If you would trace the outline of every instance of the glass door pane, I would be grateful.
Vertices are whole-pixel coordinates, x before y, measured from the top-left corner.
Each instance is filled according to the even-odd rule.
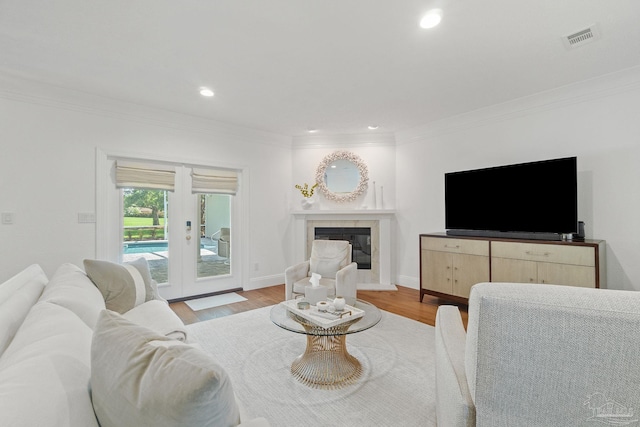
[[[198,194],[199,216],[199,222],[198,226],[200,241],[197,263],[197,278],[201,278],[226,275],[230,275],[232,262],[231,255],[231,196],[219,194]]]
[[[168,198],[167,191],[161,190],[123,189],[123,234],[122,257],[123,263],[143,257],[148,261],[152,278],[159,283],[168,283],[169,261],[168,230],[168,219],[167,214]]]

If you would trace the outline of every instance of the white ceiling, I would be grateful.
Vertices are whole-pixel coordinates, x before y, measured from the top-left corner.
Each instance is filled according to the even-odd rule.
[[[381,126],[376,132],[392,132],[430,123],[435,120],[640,65],[640,0],[451,0],[170,0],[0,0],[0,71],[24,78],[132,102],[288,135],[304,135],[309,127],[326,134],[364,133],[370,123]],[[560,38],[596,23],[602,38],[571,50],[566,49]],[[444,11],[441,25],[430,31],[417,26],[423,13],[437,6]],[[208,100],[197,93],[200,86],[211,86],[217,94]]]

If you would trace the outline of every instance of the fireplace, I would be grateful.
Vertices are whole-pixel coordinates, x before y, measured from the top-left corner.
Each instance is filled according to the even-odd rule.
[[[375,220],[326,219],[321,219],[310,219],[306,221],[306,246],[307,260],[311,252],[311,245],[315,237],[323,234],[321,230],[333,229],[337,231],[333,236],[324,238],[346,240],[352,242],[352,260],[358,263],[358,283],[380,283],[380,232],[379,221]],[[360,241],[356,241],[355,235],[363,232],[369,234],[359,237]]]
[[[358,262],[358,284],[375,284],[387,286],[392,284],[394,258],[390,249],[393,245],[393,219],[395,214],[394,210],[342,210],[338,211],[320,210],[307,210],[293,212],[294,220],[294,246],[295,262],[307,261],[310,257],[312,242],[319,236],[325,235],[327,239],[339,239],[351,241],[355,250],[352,256],[353,261]],[[339,229],[340,236],[328,236],[323,232],[327,229]],[[352,239],[351,235],[361,234],[361,229],[366,229],[367,236]]]
[[[314,227],[314,238],[317,240],[345,240],[350,242],[352,246],[352,261],[357,262],[359,270],[371,270],[371,227]]]

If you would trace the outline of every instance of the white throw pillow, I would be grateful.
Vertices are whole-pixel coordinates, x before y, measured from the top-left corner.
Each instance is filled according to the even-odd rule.
[[[92,337],[92,331],[77,315],[63,307],[46,302],[38,302],[31,310],[15,337],[13,341],[0,360],[0,426],[54,426],[77,427],[98,427],[91,401],[89,389],[90,375],[90,348]]]
[[[84,267],[87,275],[100,291],[104,297],[106,308],[122,314],[147,301],[155,299],[156,294],[147,261],[143,257],[131,262],[120,264],[107,261],[84,259]]]
[[[48,280],[41,267],[37,264],[32,264],[6,281],[0,284],[0,305],[1,305],[18,291],[21,287],[30,282],[36,282],[41,284],[41,288],[47,284]]]
[[[10,344],[27,315],[29,311],[37,301],[40,296],[47,281],[47,277],[39,266],[34,264],[0,285],[0,357]]]
[[[310,272],[320,274],[324,278],[336,279],[336,274],[340,269],[342,260],[328,259],[312,257],[310,259]]]
[[[207,354],[198,348],[170,339],[129,321],[116,313],[106,310],[101,313],[95,328],[91,352],[91,382],[93,406],[101,427],[136,427],[143,426],[166,427],[210,427],[236,426],[240,421],[240,415],[230,380],[225,371]]]
[[[123,314],[124,318],[136,324],[150,329],[170,338],[180,341],[187,341],[187,331],[183,322],[165,302],[158,300],[153,300],[140,305]]]
[[[46,301],[66,308],[74,313],[79,317],[93,330],[99,314],[105,307],[104,299],[101,293],[82,270],[77,265],[66,263],[59,267],[43,291],[40,301]]]

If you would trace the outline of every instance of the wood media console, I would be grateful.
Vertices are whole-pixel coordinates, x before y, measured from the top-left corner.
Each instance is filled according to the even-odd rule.
[[[553,241],[451,236],[444,233],[420,234],[420,302],[425,294],[467,304],[471,288],[474,284],[482,282],[502,282],[537,283],[575,286],[593,288],[605,287],[605,240],[565,241]]]

